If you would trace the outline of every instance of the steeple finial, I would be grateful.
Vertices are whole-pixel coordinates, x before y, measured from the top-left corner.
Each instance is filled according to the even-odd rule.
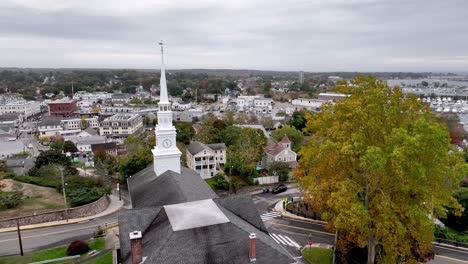
[[[163,49],[163,42],[162,40],[158,43],[161,47],[161,68],[160,87],[160,103],[167,104],[169,104],[168,97],[167,86],[165,72],[164,58]]]

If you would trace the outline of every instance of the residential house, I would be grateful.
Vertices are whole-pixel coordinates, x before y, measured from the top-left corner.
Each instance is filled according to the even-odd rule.
[[[42,120],[37,126],[38,134],[39,137],[48,137],[61,135],[61,133],[63,130],[61,123],[61,119],[60,117],[48,116],[44,116]]]
[[[226,146],[224,143],[212,144],[205,144],[195,141],[186,146],[186,153],[187,167],[195,171],[204,179],[210,178],[219,172],[219,167],[225,164],[226,160]]]
[[[80,132],[77,136],[78,137],[88,137],[95,136],[99,135],[98,131],[95,129],[91,127],[88,127],[88,128]]]
[[[113,106],[123,106],[128,104],[132,98],[132,95],[127,93],[116,93],[112,94],[112,99],[111,99]]]
[[[324,102],[327,102],[323,100],[313,99],[303,98],[299,98],[297,99],[293,99],[291,102],[291,104],[296,108],[293,110],[298,111],[302,109],[306,109],[312,111],[319,111],[319,109]]]
[[[100,144],[105,143],[107,142],[107,138],[104,136],[95,135],[93,136],[81,137],[75,136],[77,137],[68,138],[68,140],[72,141],[76,146],[79,152],[84,153],[92,152],[92,145]]]
[[[297,154],[290,149],[292,144],[288,137],[285,135],[279,142],[269,141],[264,148],[264,155],[262,161],[262,166],[268,169],[270,165],[274,162],[285,162],[289,164],[290,168],[293,168],[297,166]]]
[[[99,134],[110,137],[119,138],[123,138],[134,135],[138,134],[144,131],[143,125],[143,121],[142,117],[138,114],[129,114],[119,113],[121,114],[116,114],[103,120],[100,124],[99,130]]]
[[[112,156],[118,156],[118,151],[119,153],[120,147],[115,143],[117,142],[109,142],[105,143],[91,144],[91,150],[93,153],[93,155],[97,155],[95,154],[99,152],[103,152],[107,155]]]

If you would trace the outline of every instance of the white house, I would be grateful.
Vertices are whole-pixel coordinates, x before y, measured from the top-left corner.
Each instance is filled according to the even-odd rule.
[[[315,99],[299,98],[297,99],[293,99],[291,102],[291,103],[295,108],[296,111],[304,108],[308,110],[317,111],[318,111],[322,104],[326,102],[327,101]]]
[[[61,135],[61,133],[63,130],[61,123],[61,118],[59,117],[54,117],[48,116],[50,117],[44,117],[42,121],[38,124],[37,128],[39,137],[48,137]]]
[[[204,179],[210,178],[219,172],[219,167],[225,164],[226,160],[226,146],[224,143],[212,144],[204,144],[200,142],[195,141],[186,146],[186,153],[187,167],[195,171]]]
[[[293,168],[297,166],[297,154],[291,150],[291,142],[287,136],[285,135],[279,142],[275,142],[271,141],[264,147],[264,155],[262,161],[262,166],[267,169],[274,162],[285,162],[289,164],[290,168]]]
[[[91,146],[95,144],[107,143],[107,138],[104,136],[97,136],[81,137],[75,136],[77,137],[69,138],[70,142],[71,141],[75,144],[79,152],[91,152],[92,150]]]

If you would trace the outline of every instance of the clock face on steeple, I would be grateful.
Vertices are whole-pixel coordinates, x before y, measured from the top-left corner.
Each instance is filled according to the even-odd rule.
[[[172,141],[169,139],[165,139],[162,143],[163,147],[168,148],[170,148],[172,145]]]

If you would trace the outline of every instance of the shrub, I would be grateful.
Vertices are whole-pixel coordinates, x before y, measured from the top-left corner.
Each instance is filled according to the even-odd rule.
[[[15,192],[4,192],[0,194],[0,207],[3,207],[8,209],[13,208],[21,204],[23,197],[23,193],[18,191],[13,191]]]
[[[77,255],[81,255],[86,253],[89,251],[89,247],[87,243],[83,241],[79,240],[76,240],[72,242],[67,249],[67,255],[70,256]]]
[[[110,194],[111,190],[110,187],[103,187],[97,183],[95,179],[87,177],[74,176],[67,179],[67,183],[66,192],[69,199],[70,205],[73,207],[79,206],[93,202],[97,200],[106,194]]]
[[[216,189],[220,189],[227,190],[229,189],[229,182],[227,181],[226,180],[223,174],[219,173],[215,175],[214,174],[213,179],[215,179],[215,184],[214,184]]]
[[[59,182],[52,180],[40,177],[24,176],[15,176],[13,179],[20,182],[33,184],[46,187],[50,187],[55,188],[58,186],[59,186]]]

